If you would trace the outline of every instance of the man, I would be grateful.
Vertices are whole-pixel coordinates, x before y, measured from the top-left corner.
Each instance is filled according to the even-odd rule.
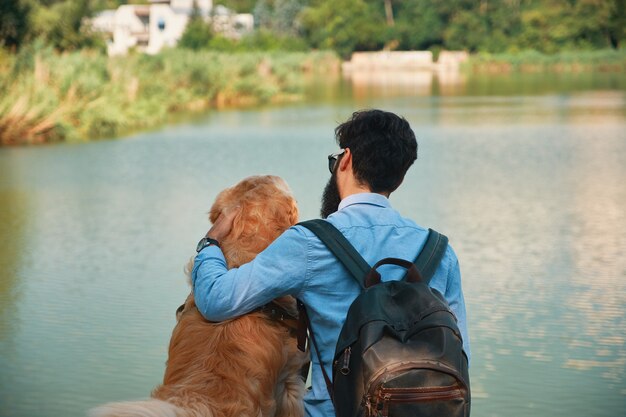
[[[314,234],[302,226],[291,227],[251,262],[235,269],[227,270],[224,258],[216,242],[228,235],[237,210],[221,215],[207,234],[209,240],[196,256],[192,276],[195,300],[199,309],[208,320],[219,321],[242,315],[280,296],[291,295],[301,300],[306,307],[327,374],[332,375],[332,362],[336,343],[349,306],[359,293],[360,288],[344,267]],[[376,110],[355,112],[350,119],[336,128],[335,133],[341,151],[329,156],[329,168],[332,174],[323,194],[321,214],[343,233],[370,265],[386,257],[414,260],[424,245],[428,231],[402,216],[390,206],[388,196],[400,186],[408,169],[417,158],[417,141],[407,121],[392,113]],[[457,317],[464,341],[464,351],[470,357],[465,308],[458,262],[455,254],[449,246],[429,285],[443,294]],[[305,415],[316,417],[333,417],[334,413],[317,356],[312,354],[312,388],[305,396]],[[401,268],[385,266],[384,279],[400,279],[406,271]]]

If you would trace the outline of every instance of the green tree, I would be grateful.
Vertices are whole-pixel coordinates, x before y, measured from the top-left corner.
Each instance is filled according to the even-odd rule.
[[[530,7],[522,11],[521,17],[522,29],[517,40],[518,45],[523,49],[534,49],[546,53],[554,53],[567,47],[571,42],[576,31],[575,27],[572,24],[570,4],[563,0],[549,0],[538,6]]]
[[[609,24],[607,30],[607,36],[612,47],[616,49],[623,46],[626,41],[626,13],[624,12],[626,9],[626,0],[613,0],[612,5],[611,16],[609,20]]]
[[[482,45],[484,40],[488,37],[486,21],[478,14],[467,11],[461,11],[453,16],[449,24],[443,33],[444,39],[444,44],[446,49],[457,50],[467,49],[473,52],[478,50]]]
[[[207,48],[209,48],[210,43],[214,35],[211,25],[205,21],[196,2],[194,0],[194,7],[184,32],[178,44],[179,47],[196,50]]]
[[[369,3],[363,0],[337,0],[331,1],[313,0],[310,7],[304,9],[301,15],[302,26],[305,36],[310,45],[316,48],[333,49],[343,57],[347,57],[354,51],[361,51],[378,50],[382,48],[388,39],[384,14],[376,13],[374,7]]]
[[[278,35],[287,35],[298,36],[300,32],[300,25],[298,17],[303,9],[305,1],[301,0],[258,0],[253,11],[255,19],[255,26],[274,33]]]
[[[487,30],[486,36],[482,39],[479,49],[491,52],[504,52],[508,50],[515,50],[517,47],[514,40],[519,34],[521,30],[521,19],[520,0],[490,0],[481,11],[485,19]]]
[[[625,36],[626,26],[626,0],[578,0],[575,4],[572,11],[573,15],[572,23],[574,24],[576,41],[577,46],[584,47],[603,46],[617,48]]]
[[[33,38],[40,38],[60,50],[74,50],[82,48],[96,48],[104,50],[104,44],[99,34],[91,32],[88,27],[83,25],[84,20],[92,15],[93,11],[89,0],[32,0],[33,5],[30,21],[31,25],[29,36]]]
[[[16,0],[12,1],[4,1],[0,2],[0,47],[4,46],[14,50],[19,47],[25,39],[28,33],[29,20],[29,16],[31,9],[30,5],[21,0]]]

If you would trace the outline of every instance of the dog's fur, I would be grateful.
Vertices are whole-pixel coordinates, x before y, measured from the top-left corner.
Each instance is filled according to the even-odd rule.
[[[146,401],[107,404],[91,411],[91,417],[201,417],[299,417],[303,415],[303,402],[304,384],[299,371],[306,358],[298,349],[288,329],[258,311],[226,322],[214,323],[205,321],[195,306],[193,293],[187,299],[182,310],[177,313],[177,324],[173,331],[163,384],[157,387]],[[285,230],[298,221],[297,205],[286,183],[277,176],[256,176],[247,178],[236,185],[220,193],[210,211],[210,221],[215,222],[221,212],[238,206],[242,208],[235,219],[230,234],[220,243],[229,267],[236,267],[251,260]],[[296,314],[293,299],[287,297],[276,301]]]

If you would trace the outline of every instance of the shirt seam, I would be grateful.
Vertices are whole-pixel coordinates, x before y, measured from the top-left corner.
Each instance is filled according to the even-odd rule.
[[[296,298],[302,300],[302,296],[308,289],[310,282],[310,256],[312,245],[311,241],[307,234],[303,229],[299,232],[301,232],[306,241],[305,262],[305,270],[304,283]]]
[[[450,284],[452,280],[451,274],[453,273],[453,265],[451,265],[452,261],[452,257],[450,253],[448,248],[445,253],[445,255],[447,259],[447,265],[446,284],[446,289],[445,294],[447,294],[449,290]]]
[[[333,224],[337,229],[341,231],[353,229],[362,229],[371,230],[380,227],[393,227],[397,229],[411,229],[417,231],[425,231],[426,229],[411,225],[400,225],[388,223],[381,223],[377,224],[368,226],[356,225],[344,226],[340,226]]]

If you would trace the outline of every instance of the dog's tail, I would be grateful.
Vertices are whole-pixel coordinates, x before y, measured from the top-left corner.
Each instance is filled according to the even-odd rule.
[[[191,417],[187,411],[168,402],[152,398],[147,400],[110,403],[102,405],[88,411],[88,417]]]

